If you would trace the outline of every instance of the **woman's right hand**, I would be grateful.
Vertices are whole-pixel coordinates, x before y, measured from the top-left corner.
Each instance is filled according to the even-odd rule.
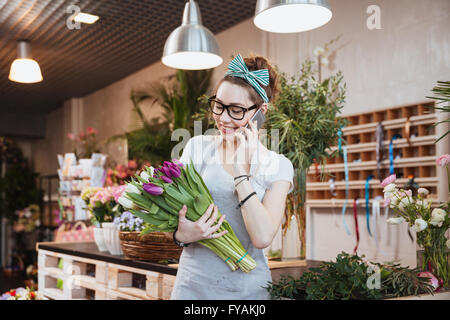
[[[218,222],[214,225],[218,215],[218,211],[217,206],[210,204],[210,205],[202,216],[195,222],[191,221],[186,218],[187,207],[185,204],[179,212],[179,217],[178,230],[175,236],[177,241],[185,243],[189,243],[194,242],[205,239],[215,239],[224,235],[229,231],[225,230],[219,233],[215,233],[220,227],[225,219],[225,215],[222,215]]]

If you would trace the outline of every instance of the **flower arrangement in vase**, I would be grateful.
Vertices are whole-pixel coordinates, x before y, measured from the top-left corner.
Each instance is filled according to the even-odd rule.
[[[416,197],[412,191],[399,188],[395,185],[396,175],[391,175],[382,182],[385,202],[385,206],[389,205],[393,209],[396,216],[387,220],[388,223],[397,225],[406,222],[417,235],[417,243],[421,248],[423,252],[421,263],[421,270],[429,272],[438,278],[440,287],[448,288],[449,284],[449,276],[450,270],[448,259],[450,244],[450,240],[447,240],[445,234],[450,226],[450,200],[446,203],[441,203],[438,208],[431,208],[431,201],[427,200],[429,192],[426,188],[418,188]],[[450,188],[450,174],[449,170],[450,158],[449,154],[440,157],[436,160],[438,165],[446,168]]]

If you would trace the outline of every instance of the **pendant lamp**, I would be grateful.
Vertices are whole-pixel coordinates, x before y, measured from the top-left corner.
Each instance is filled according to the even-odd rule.
[[[195,1],[191,0],[185,4],[181,25],[172,32],[167,39],[163,50],[162,63],[170,67],[178,69],[195,70],[207,69],[216,67],[223,62],[217,42],[214,37],[213,33],[203,26],[199,6]]]
[[[11,65],[9,76],[8,78],[12,81],[23,83],[34,83],[39,82],[43,80],[42,74],[38,63],[31,58],[31,46],[29,42],[23,40],[18,42],[17,47],[17,59],[14,60]]]
[[[327,0],[258,0],[256,6],[254,20],[254,24],[259,28],[265,31],[277,33],[291,33],[307,31],[320,27],[329,22],[332,16],[332,12]]]

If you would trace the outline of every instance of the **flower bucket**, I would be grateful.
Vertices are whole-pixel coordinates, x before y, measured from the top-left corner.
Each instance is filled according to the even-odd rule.
[[[105,243],[108,250],[110,254],[115,255],[122,255],[123,253],[120,245],[119,232],[118,228],[114,223],[110,222],[108,223],[102,223],[102,226],[104,230]]]
[[[107,251],[108,251],[108,248],[106,246],[104,235],[104,229],[100,228],[94,228],[94,239],[97,246],[98,250],[102,252]]]

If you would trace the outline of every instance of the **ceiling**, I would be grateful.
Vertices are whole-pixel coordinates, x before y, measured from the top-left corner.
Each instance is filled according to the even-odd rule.
[[[180,24],[185,0],[84,0],[80,1],[50,0],[0,0],[0,113],[31,114],[42,115],[62,106],[63,102],[72,97],[81,97],[100,89],[147,66],[160,60],[166,38]],[[236,24],[252,17],[255,9],[256,0],[196,0],[201,10],[203,25],[216,34]],[[8,80],[9,68],[17,53],[17,42],[20,38],[31,41],[32,57],[39,62],[44,78],[43,82],[32,84],[20,84]],[[79,6],[81,11],[97,15],[101,18],[93,25],[82,24],[80,29],[69,29],[66,24],[66,20],[73,12],[66,13],[66,8],[73,4]]]

